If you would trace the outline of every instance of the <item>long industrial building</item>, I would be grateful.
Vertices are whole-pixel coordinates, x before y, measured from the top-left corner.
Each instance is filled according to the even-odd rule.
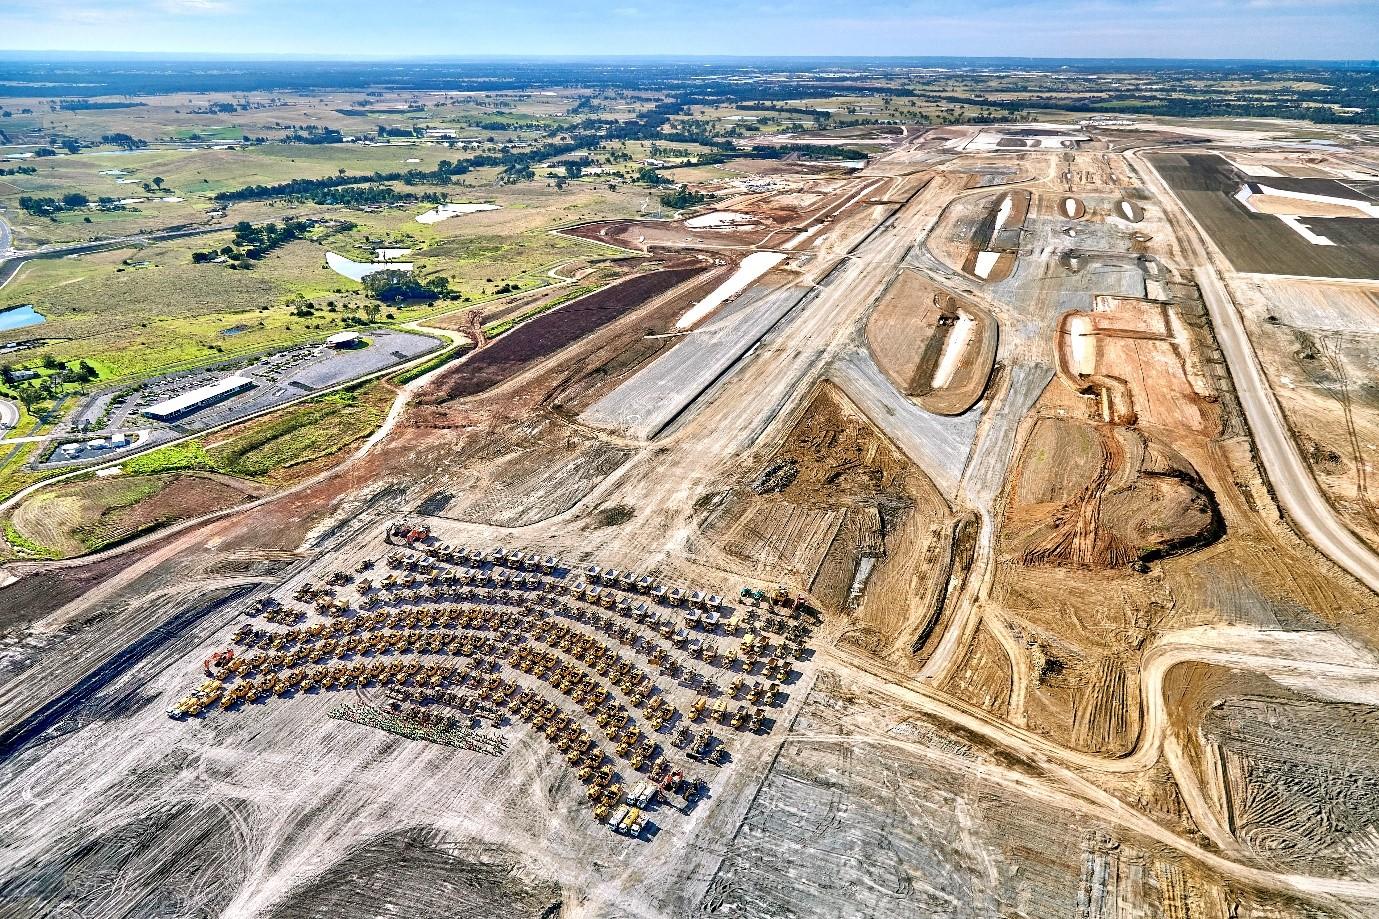
[[[156,420],[167,422],[180,418],[245,391],[256,385],[254,381],[246,377],[232,376],[193,390],[156,404],[144,410],[143,414]]]

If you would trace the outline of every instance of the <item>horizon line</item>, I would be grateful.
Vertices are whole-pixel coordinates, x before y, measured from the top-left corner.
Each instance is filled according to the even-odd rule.
[[[38,60],[49,58],[84,59],[89,63],[112,62],[134,59],[153,61],[281,62],[442,63],[549,61],[674,61],[678,60],[747,62],[762,61],[841,61],[874,62],[924,61],[1061,62],[1065,63],[1144,62],[1184,63],[1354,65],[1379,68],[1379,58],[1201,57],[1125,56],[1086,57],[1080,56],[1030,55],[911,54],[901,55],[817,54],[739,54],[706,52],[631,54],[527,53],[496,53],[465,55],[407,54],[352,54],[257,52],[71,50],[0,49],[0,61],[23,59]]]

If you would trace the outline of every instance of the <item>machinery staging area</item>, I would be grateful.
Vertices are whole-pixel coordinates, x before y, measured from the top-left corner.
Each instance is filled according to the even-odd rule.
[[[579,298],[404,387],[381,429],[339,465],[280,493],[76,562],[16,564],[0,601],[11,640],[0,661],[0,915],[332,917],[973,917],[979,919],[1312,919],[1379,916],[1379,531],[1363,473],[1379,436],[1371,363],[1379,338],[1373,183],[1356,179],[1374,150],[1285,143],[1240,131],[1206,139],[1166,127],[906,127],[857,169],[773,161],[770,186],[717,185],[715,199],[672,220],[609,219],[561,229],[646,261],[615,310]],[[1251,246],[1272,238],[1285,248],[1274,267]]]

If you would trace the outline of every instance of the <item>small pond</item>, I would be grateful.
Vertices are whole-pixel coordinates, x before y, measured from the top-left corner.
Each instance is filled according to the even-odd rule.
[[[0,332],[8,331],[34,325],[40,324],[46,321],[45,317],[36,311],[32,305],[23,305],[8,308],[0,309]]]

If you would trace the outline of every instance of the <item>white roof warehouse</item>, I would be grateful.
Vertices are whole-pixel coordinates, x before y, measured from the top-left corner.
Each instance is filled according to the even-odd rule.
[[[144,410],[143,414],[156,420],[170,421],[199,410],[247,390],[256,385],[254,381],[246,377],[232,376],[156,404]]]

